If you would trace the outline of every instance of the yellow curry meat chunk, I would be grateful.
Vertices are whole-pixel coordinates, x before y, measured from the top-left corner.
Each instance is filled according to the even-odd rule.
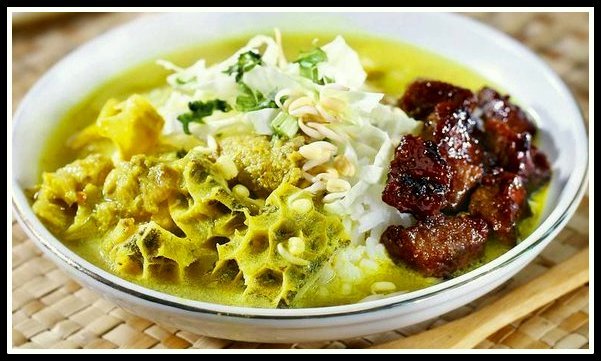
[[[63,231],[73,222],[73,218],[79,207],[86,206],[93,206],[99,196],[99,192],[106,177],[113,167],[112,159],[100,154],[93,154],[83,159],[79,159],[53,172],[45,172],[42,177],[42,183],[34,198],[33,211],[55,231]]]
[[[119,103],[115,100],[107,102],[98,117],[97,124],[100,130],[100,134],[109,138],[117,145],[121,153],[123,159],[129,159],[135,154],[145,153],[149,151],[158,144],[160,134],[164,124],[164,120],[147,100],[141,96],[137,95],[133,95],[123,102]]]
[[[173,167],[154,158],[143,155],[135,155],[128,161],[122,161],[117,163],[114,170],[109,173],[104,184],[103,193],[106,200],[112,202],[122,216],[132,217],[139,220],[151,218],[164,227],[171,228],[172,222],[168,212],[168,200],[173,198],[178,193],[180,175]]]
[[[97,119],[96,124],[82,133],[85,134],[92,132],[97,131],[99,135],[110,139],[118,148],[122,159],[129,160],[133,155],[137,154],[148,153],[159,143],[159,139],[164,123],[163,119],[149,102],[143,97],[139,95],[133,95],[121,103],[114,99],[109,100],[102,109]]]
[[[267,136],[244,135],[225,137],[220,143],[221,154],[231,158],[238,169],[238,181],[247,187],[259,197],[266,197],[282,183],[296,184],[300,178],[301,174],[298,164],[302,156],[296,151],[304,144],[304,137],[298,137],[285,141],[279,140],[272,142]]]
[[[200,261],[210,267],[216,260],[215,252],[206,248],[198,247],[198,242],[190,239],[177,237],[154,222],[149,222],[136,227],[132,219],[122,219],[114,230],[107,235],[103,243],[103,249],[114,262],[113,266],[116,271],[123,273],[135,275],[144,278],[153,278],[167,280],[173,282],[183,282],[185,271],[194,261]]]

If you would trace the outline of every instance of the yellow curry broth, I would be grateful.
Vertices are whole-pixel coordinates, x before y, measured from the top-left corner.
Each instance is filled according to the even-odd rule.
[[[475,90],[490,83],[478,74],[456,63],[413,46],[383,39],[346,35],[345,39],[358,53],[367,72],[369,85],[392,96],[400,96],[408,84],[416,78],[430,78],[449,82]],[[118,75],[100,87],[79,104],[69,111],[50,138],[39,167],[43,170],[52,171],[75,159],[78,155],[64,146],[69,137],[93,122],[107,100],[111,98],[124,99],[133,93],[143,93],[164,85],[167,72],[152,61]],[[198,277],[184,277],[177,282],[167,279],[136,277],[111,267],[112,257],[102,250],[103,234],[83,241],[65,242],[71,249],[93,263],[132,281],[154,289],[186,298],[225,304],[264,307],[280,306],[267,302],[264,296],[249,297],[243,294],[243,288],[238,282],[230,282],[225,285],[206,275]],[[384,281],[393,282],[399,290],[415,290],[437,283],[438,279],[424,277],[406,266],[380,265],[380,271],[355,289],[344,289],[343,283],[335,279],[331,280],[326,290],[299,290],[298,298],[289,306],[296,307],[324,306],[356,302],[371,293],[369,287],[373,282]],[[247,37],[225,40],[165,56],[169,60],[181,66],[188,66],[201,57],[206,59],[208,64],[224,59],[246,43]],[[313,39],[318,38],[321,45],[333,39],[335,35],[321,34],[303,35],[285,34],[282,39],[288,59],[295,59],[299,51],[311,49]],[[534,215],[522,223],[519,230],[523,236],[529,234],[538,222],[545,196],[544,189],[531,199]],[[492,240],[487,243],[484,259],[473,267],[489,261],[506,252],[510,248]],[[316,215],[318,222],[330,222]],[[216,246],[222,252],[228,252],[226,247]],[[285,216],[270,221],[282,222]],[[283,277],[277,274],[268,277]],[[245,242],[243,238],[236,242]]]

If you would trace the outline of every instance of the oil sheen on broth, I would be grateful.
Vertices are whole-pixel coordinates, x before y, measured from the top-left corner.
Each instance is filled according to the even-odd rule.
[[[478,74],[445,58],[407,44],[377,38],[345,35],[345,39],[357,52],[368,75],[368,84],[375,89],[393,97],[398,97],[403,93],[408,84],[417,78],[429,78],[448,82],[474,90],[492,83]],[[69,137],[94,121],[105,102],[110,98],[124,99],[132,93],[145,93],[154,88],[163,86],[168,72],[152,61],[127,71],[109,80],[81,102],[70,110],[50,137],[40,164],[41,171],[52,171],[73,160],[76,156],[63,146]],[[240,304],[236,290],[190,282],[175,285],[164,280],[131,280],[154,289],[186,298],[225,304]],[[226,58],[247,42],[248,36],[207,44],[168,55],[163,58],[181,66],[190,66],[196,59],[203,58],[210,64]],[[407,290],[419,289],[437,283],[439,279],[424,277],[403,265],[383,270],[393,282]],[[301,51],[311,49],[313,39],[319,39],[320,45],[330,41],[336,36],[329,34],[284,34],[283,41],[286,54],[291,60]],[[98,239],[86,242],[66,243],[73,251],[95,264],[110,271],[109,263],[103,258]],[[546,186],[529,198],[533,216],[520,223],[519,231],[523,238],[530,233],[538,223],[546,193]],[[315,296],[310,303],[297,305],[301,307],[323,306],[357,302],[367,290],[355,290],[350,293],[326,298]],[[499,256],[511,248],[491,239],[486,246],[484,260],[469,267],[474,268]],[[261,306],[252,304],[247,306]]]

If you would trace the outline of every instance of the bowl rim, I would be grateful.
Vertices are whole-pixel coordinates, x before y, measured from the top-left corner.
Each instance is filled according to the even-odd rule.
[[[584,126],[584,115],[573,94],[555,72],[528,48],[501,32],[472,19],[454,14],[439,14],[435,16],[447,16],[454,17],[456,21],[462,22],[504,42],[530,58],[547,78],[559,86],[559,90],[567,95],[566,101],[572,104],[579,111],[576,128],[585,141],[583,167],[575,168],[581,171],[573,173],[568,178],[570,193],[564,194],[565,188],[560,194],[559,199],[566,198],[570,200],[560,209],[556,206],[528,237],[510,250],[494,260],[460,276],[419,290],[371,301],[335,306],[289,309],[276,309],[235,306],[185,299],[145,287],[119,277],[106,271],[84,259],[69,249],[57,238],[50,233],[33,213],[26,196],[13,173],[12,185],[13,191],[13,208],[19,222],[34,241],[73,270],[102,284],[127,295],[164,306],[201,314],[207,314],[249,319],[280,319],[284,320],[297,319],[324,318],[361,314],[383,310],[414,302],[421,302],[444,292],[459,288],[504,267],[525,256],[532,250],[545,241],[567,222],[576,209],[585,192],[588,176],[588,139]],[[21,120],[24,106],[41,93],[42,87],[51,73],[58,71],[69,59],[76,58],[95,44],[138,25],[156,20],[155,15],[131,21],[115,28],[89,41],[61,60],[47,71],[26,94],[13,117],[13,135]],[[578,185],[574,187],[574,183],[579,180]]]

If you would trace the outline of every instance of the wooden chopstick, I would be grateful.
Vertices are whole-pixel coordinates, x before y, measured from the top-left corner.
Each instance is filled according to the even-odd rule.
[[[380,349],[403,348],[422,348],[426,349],[437,348],[473,348],[487,337],[504,326],[530,313],[589,281],[589,254],[588,247],[567,260],[553,267],[542,275],[517,288],[494,302],[467,316],[430,330],[406,338],[393,341],[371,347]]]

